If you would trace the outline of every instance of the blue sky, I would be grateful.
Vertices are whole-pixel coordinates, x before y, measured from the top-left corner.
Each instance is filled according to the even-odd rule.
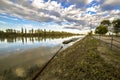
[[[37,28],[43,29],[60,31],[64,31],[81,33],[85,33],[91,30],[92,29],[93,31],[98,24],[99,26],[100,21],[104,20],[102,19],[107,19],[112,20],[118,18],[120,18],[120,0],[114,1],[116,0],[0,0],[0,29],[4,30],[8,28],[19,29],[23,28],[32,29],[30,28],[39,29]]]

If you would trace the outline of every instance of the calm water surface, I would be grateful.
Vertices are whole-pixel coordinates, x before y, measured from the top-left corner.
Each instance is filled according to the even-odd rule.
[[[45,39],[36,37],[31,37],[33,38],[20,38],[12,39],[14,38],[10,39],[5,39],[2,41],[1,39],[0,44],[0,55],[3,55],[15,53],[21,51],[27,50],[32,48],[43,47],[54,47],[61,44],[62,42],[63,41],[72,37],[64,38],[53,39],[49,38]]]
[[[43,65],[58,51],[63,44],[62,43],[63,41],[68,40],[72,38],[79,37],[79,38],[83,38],[83,36],[72,36],[74,37],[60,38],[56,38],[58,39],[52,38],[42,38],[38,37],[24,38],[14,38],[4,39],[0,39],[0,80],[9,80],[7,79],[12,80],[24,80],[29,78],[31,76],[29,75],[35,74],[33,73],[40,69],[42,65]]]

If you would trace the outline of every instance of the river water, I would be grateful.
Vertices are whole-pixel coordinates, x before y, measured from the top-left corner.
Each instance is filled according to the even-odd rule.
[[[44,38],[38,37],[20,38],[20,37],[18,38],[0,39],[0,80],[23,80],[27,79],[37,71],[57,52],[60,48],[62,46],[63,46],[62,42],[69,39],[78,37],[79,38],[81,39],[85,36],[71,36],[73,37],[59,38]]]

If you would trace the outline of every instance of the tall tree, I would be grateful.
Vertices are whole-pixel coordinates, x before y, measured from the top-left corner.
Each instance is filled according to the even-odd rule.
[[[45,36],[47,32],[45,28],[44,30],[44,34]]]
[[[103,22],[102,20],[100,24],[108,27],[112,24],[111,23],[109,20],[103,20]]]
[[[16,32],[15,28],[14,30],[13,30],[15,34]]]
[[[32,27],[31,31],[33,35],[34,32],[34,29]]]
[[[22,27],[21,29],[21,34],[23,34],[24,33],[24,29]]]
[[[25,29],[25,34],[27,34],[27,29]]]
[[[114,33],[116,33],[116,36],[120,31],[120,19],[116,19],[118,20],[113,20],[112,24],[113,24]]]
[[[97,27],[95,31],[96,34],[106,34],[108,31],[107,27],[102,25],[101,25]]]

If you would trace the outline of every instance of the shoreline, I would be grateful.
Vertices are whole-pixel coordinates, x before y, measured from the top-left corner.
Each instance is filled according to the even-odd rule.
[[[120,55],[117,53],[120,51],[111,50],[108,45],[106,45],[102,42],[90,36],[88,36],[77,42],[71,46],[60,52],[51,62],[46,68],[39,76],[36,80],[41,80],[39,79],[48,80],[83,80],[81,79],[88,80],[96,80],[101,79],[99,80],[108,79],[115,79],[119,80],[120,76]]]
[[[31,74],[37,73],[35,72],[40,69],[41,69],[42,66],[55,54],[62,45],[60,44],[59,44],[54,47],[45,47],[45,46],[41,48],[42,47],[32,48],[31,48],[27,50],[25,50],[21,52],[21,51],[14,54],[12,54],[2,58],[0,58],[1,70],[1,74],[3,74],[2,71],[8,71],[5,76],[13,75],[14,76],[11,76],[11,80],[13,77],[13,80],[15,76],[16,78],[19,73],[18,71],[20,70],[23,71],[19,74],[21,74],[21,79],[26,77],[24,76],[27,75],[29,80],[29,76],[31,78],[32,75]],[[65,49],[69,47],[75,43],[77,42],[75,41],[76,42],[72,42],[64,46],[64,49],[61,50],[61,51]],[[31,75],[28,75],[27,72],[32,72],[30,71],[34,71],[34,73],[28,73]],[[82,38],[81,36],[80,39]],[[10,69],[10,73],[9,71]]]

